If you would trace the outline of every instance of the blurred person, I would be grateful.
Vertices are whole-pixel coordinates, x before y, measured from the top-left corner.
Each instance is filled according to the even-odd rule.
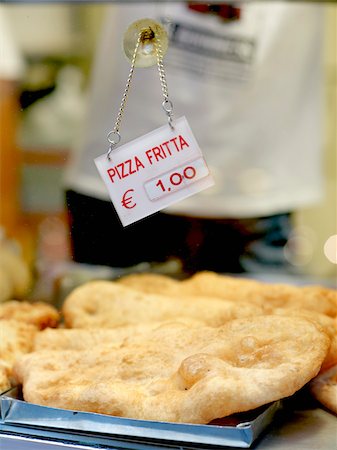
[[[181,3],[116,5],[109,7],[94,64],[87,122],[81,145],[74,152],[66,174],[67,202],[69,212],[74,261],[121,267],[131,266],[143,261],[165,261],[172,256],[182,260],[184,272],[190,273],[205,269],[231,273],[288,270],[288,264],[283,251],[291,231],[292,212],[320,200],[322,193],[321,153],[322,147],[322,6],[284,2],[253,2],[217,5]],[[94,158],[108,150],[107,135],[113,126],[125,87],[130,67],[122,49],[123,33],[133,21],[147,17],[165,23],[171,40],[164,61],[170,98],[173,102],[175,118],[186,115],[215,181],[214,186],[145,219],[123,228],[111,203],[106,189],[95,167]],[[157,67],[136,68],[121,125],[121,145],[167,123],[161,108],[162,96]]]

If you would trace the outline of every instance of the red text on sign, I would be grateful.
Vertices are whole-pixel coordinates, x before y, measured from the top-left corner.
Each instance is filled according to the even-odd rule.
[[[141,161],[136,155],[133,159],[129,159],[113,167],[108,169],[107,172],[109,176],[112,183],[114,183],[115,177],[116,177],[120,180],[125,178],[139,171],[140,169],[145,167]]]
[[[145,190],[148,196],[151,201],[157,200],[164,196],[172,194],[181,189],[187,188],[192,184],[208,176],[209,172],[208,168],[203,158],[200,156],[197,160],[191,161],[164,173],[159,176],[147,181],[144,185]]]
[[[173,138],[168,141],[166,141],[161,144],[150,149],[145,152],[147,158],[151,165],[154,163],[167,158],[168,156],[172,156],[173,152],[179,152],[185,148],[183,147],[189,147],[189,145],[182,135]]]
[[[182,151],[185,147],[189,147],[189,144],[181,134],[169,140],[164,142],[145,151],[145,160],[143,155],[135,156],[131,159],[128,159],[108,169],[107,172],[111,182],[114,183],[115,181],[124,179],[129,176],[136,173],[141,169],[146,168],[142,160],[146,163],[152,165],[157,162],[171,156],[178,152]]]
[[[182,174],[178,172],[174,172],[170,175],[169,180],[169,184],[170,182],[173,186],[177,186],[179,185],[183,182],[184,178],[189,180],[195,177],[196,173],[196,169],[192,166],[188,166],[184,169]],[[161,188],[164,193],[166,191],[166,189],[163,182],[160,178],[156,184],[156,186],[157,186]],[[167,190],[171,190],[170,186]]]

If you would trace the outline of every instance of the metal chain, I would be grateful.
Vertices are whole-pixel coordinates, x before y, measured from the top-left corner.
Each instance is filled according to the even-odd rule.
[[[162,92],[164,99],[162,106],[168,118],[168,122],[172,130],[173,128],[173,104],[169,98],[168,89],[164,67],[163,62],[163,56],[161,44],[159,39],[157,38],[155,42],[156,51],[157,59],[157,63]]]
[[[115,146],[120,142],[121,136],[119,132],[121,121],[124,111],[135,67],[135,63],[140,43],[144,35],[144,31],[139,33],[139,34],[133,55],[129,74],[124,92],[113,130],[108,133],[107,138],[109,145],[109,149],[107,153],[108,160],[110,159],[110,155]],[[161,86],[164,99],[162,106],[168,118],[168,122],[172,130],[173,128],[173,105],[169,98],[166,76],[163,63],[163,55],[160,40],[157,38],[154,42],[157,58],[157,63]]]
[[[114,147],[120,142],[121,136],[119,132],[121,121],[124,111],[133,75],[135,67],[135,63],[138,51],[139,46],[142,38],[143,32],[140,32],[138,37],[132,59],[131,64],[129,75],[127,80],[125,89],[117,116],[113,130],[109,132],[107,137],[109,144],[109,149],[107,155],[108,159],[110,159],[110,155]],[[116,139],[111,139],[113,135]]]

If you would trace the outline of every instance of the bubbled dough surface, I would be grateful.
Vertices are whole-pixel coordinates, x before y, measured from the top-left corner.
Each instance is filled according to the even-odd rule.
[[[240,317],[245,317],[262,314],[264,310],[259,306],[242,302],[239,306],[232,301],[209,297],[179,296],[172,297],[156,294],[145,294],[115,282],[105,281],[93,281],[85,284],[75,289],[66,299],[63,306],[63,310],[66,326],[73,328],[108,328],[133,324],[157,321],[170,320],[177,318],[188,318],[201,321],[211,326],[219,326],[230,320]]]
[[[132,336],[116,345],[98,345],[83,351],[39,351],[24,356],[16,363],[15,374],[18,381],[23,383],[24,398],[31,402],[56,407],[95,412],[140,419],[194,423],[207,423],[214,419],[250,409],[293,394],[317,374],[328,350],[329,340],[325,333],[313,323],[305,319],[270,315],[234,320],[218,328],[203,326],[196,327],[181,323],[164,324],[140,337]]]

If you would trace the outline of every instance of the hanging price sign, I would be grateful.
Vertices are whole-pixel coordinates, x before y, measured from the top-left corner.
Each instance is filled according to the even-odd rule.
[[[130,71],[114,127],[108,134],[109,149],[107,153],[95,159],[95,163],[108,191],[122,224],[126,226],[213,185],[214,183],[196,140],[184,116],[173,122],[173,104],[169,97],[167,82],[163,62],[163,58],[167,44],[167,34],[161,25],[149,19],[141,19],[130,26],[125,34],[124,46],[127,55],[131,61]],[[121,140],[120,127],[135,67],[145,67],[157,63],[163,99],[162,107],[167,117],[168,124],[126,144],[116,148]]]
[[[184,116],[174,121],[174,127],[166,125],[113,150],[108,158],[106,153],[95,159],[96,166],[107,188],[112,201],[123,225],[126,226],[213,185],[214,183],[197,142]]]

